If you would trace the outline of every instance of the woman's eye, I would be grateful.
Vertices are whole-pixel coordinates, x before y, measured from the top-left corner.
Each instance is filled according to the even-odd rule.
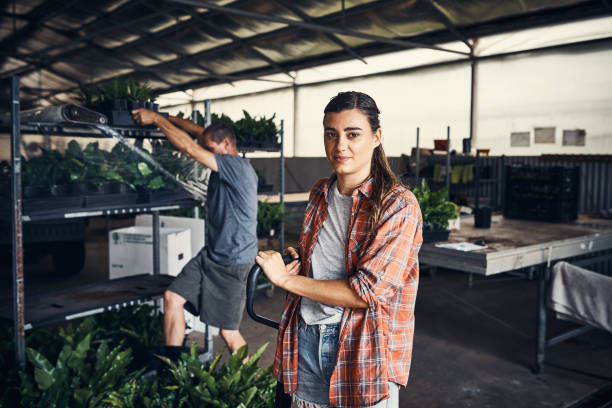
[[[352,132],[348,134],[348,137],[351,138],[355,138],[359,136],[359,133]]]
[[[332,132],[325,132],[324,134],[326,138],[335,138],[336,136],[336,134]]]

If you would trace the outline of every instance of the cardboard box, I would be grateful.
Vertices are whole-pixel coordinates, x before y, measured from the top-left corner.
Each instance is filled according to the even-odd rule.
[[[205,243],[205,221],[201,219],[186,217],[164,216],[160,216],[160,228],[176,228],[189,229],[191,236],[191,251],[192,257],[199,253]],[[186,332],[189,333],[193,331],[205,332],[205,324],[200,321],[199,317],[185,311],[185,317],[186,325],[189,327]],[[136,215],[135,222],[135,226],[145,226],[150,227],[152,224],[152,215],[148,214]],[[215,335],[219,330],[211,327],[210,330]],[[174,273],[169,273],[174,276],[181,272],[179,270]]]
[[[109,231],[109,279],[112,279],[146,273],[153,274],[153,240],[151,227],[135,226]],[[191,258],[191,241],[190,230],[178,228],[160,228],[160,273],[176,276]]]
[[[189,229],[191,232],[191,251],[192,257],[199,253],[205,244],[205,223],[203,219],[185,217],[165,216],[160,216],[160,228],[174,228]],[[135,226],[146,226],[150,227],[152,224],[152,215],[147,214],[136,215],[135,222]]]

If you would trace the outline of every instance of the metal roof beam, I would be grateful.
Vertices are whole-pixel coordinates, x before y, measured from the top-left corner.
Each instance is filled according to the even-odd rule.
[[[56,0],[46,0],[28,13],[26,16],[28,22],[24,27],[8,36],[0,42],[0,49],[12,49],[16,51],[18,46],[24,41],[28,39],[36,30],[40,28],[43,21],[66,8],[70,7],[80,0],[74,0],[67,2],[56,4]],[[0,64],[2,63],[4,59],[0,59]]]
[[[318,24],[298,21],[275,16],[248,11],[225,6],[221,6],[203,1],[197,0],[165,0],[168,1],[222,12],[266,21],[270,21],[320,32],[325,32],[355,37],[383,43],[391,44],[407,48],[424,48],[464,55],[469,55],[469,53],[448,49],[432,45],[417,43],[410,41],[401,40],[348,30],[325,26]]]
[[[341,47],[347,52],[357,59],[367,65],[367,63],[364,58],[355,51],[347,44],[342,40],[335,35],[330,33],[322,33],[329,39]],[[296,7],[284,0],[274,0],[274,1],[293,13],[306,22],[313,23],[314,21],[310,16],[300,10]]]
[[[425,0],[423,1],[426,5],[433,13],[438,20],[443,23],[446,27],[457,39],[461,41],[472,51],[473,50],[473,46],[469,41],[455,26],[446,15],[433,0]]]

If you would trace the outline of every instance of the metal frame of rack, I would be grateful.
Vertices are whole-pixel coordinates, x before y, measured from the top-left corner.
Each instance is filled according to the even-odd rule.
[[[189,199],[176,203],[170,202],[166,205],[144,204],[135,204],[84,209],[80,211],[49,211],[36,214],[22,214],[21,157],[21,142],[22,134],[38,134],[60,136],[87,137],[103,138],[108,136],[95,129],[77,125],[62,125],[41,123],[22,125],[20,119],[19,76],[14,76],[11,80],[11,123],[10,127],[11,145],[11,191],[10,210],[12,241],[12,254],[13,296],[12,315],[14,326],[15,359],[21,367],[25,367],[25,330],[34,326],[27,324],[25,317],[25,301],[23,255],[23,222],[46,219],[71,218],[118,214],[153,213],[153,274],[157,280],[160,271],[160,236],[159,211],[196,206],[197,201]],[[141,303],[160,296],[164,292],[153,284],[151,289],[140,293],[130,294],[129,298],[123,299],[102,300],[100,305],[89,305],[78,313],[79,317]],[[119,133],[126,137],[137,138],[161,138],[165,136],[157,129],[138,129],[118,128]],[[207,344],[207,351],[212,357],[212,339]],[[56,322],[62,320],[60,314],[55,313],[52,320]],[[36,326],[52,322],[43,319],[36,322]],[[124,278],[125,284],[129,284],[130,278]],[[142,280],[142,275],[134,277]],[[53,295],[50,291],[45,296]],[[109,281],[101,282],[102,286]]]
[[[23,256],[23,222],[48,219],[88,217],[105,215],[124,214],[153,213],[153,274],[157,279],[160,272],[160,235],[159,212],[184,207],[196,207],[198,202],[189,199],[174,203],[159,205],[138,204],[84,209],[80,211],[49,211],[22,215],[21,156],[20,146],[22,134],[36,134],[62,136],[108,138],[105,134],[95,129],[78,125],[62,125],[46,123],[21,124],[20,117],[19,88],[20,77],[14,76],[11,82],[11,124],[10,128],[11,140],[11,226],[13,253],[12,271],[13,279],[13,297],[12,314],[14,325],[14,339],[16,360],[22,368],[25,367],[25,330],[39,325],[80,317],[137,304],[159,297],[161,293],[158,285],[152,292],[131,294],[130,299],[120,299],[104,300],[98,305],[88,304],[75,313],[64,316],[60,313],[53,313],[52,321],[45,318],[37,321],[35,325],[27,324],[25,320],[25,302]],[[284,202],[285,187],[284,160],[284,121],[281,120],[280,137],[280,147],[257,147],[240,149],[242,154],[255,151],[280,152],[280,203]],[[133,138],[164,138],[163,133],[156,129],[143,129],[115,128],[123,136]],[[205,352],[199,358],[212,357],[212,335],[206,325]],[[280,246],[284,248],[284,221],[281,221]],[[205,101],[206,120],[210,122],[210,101]],[[46,292],[44,296],[54,296],[53,292]],[[123,278],[126,284],[131,278]],[[143,275],[135,276],[142,281]],[[262,285],[261,289],[266,288],[270,285]],[[108,281],[99,284],[103,287]]]

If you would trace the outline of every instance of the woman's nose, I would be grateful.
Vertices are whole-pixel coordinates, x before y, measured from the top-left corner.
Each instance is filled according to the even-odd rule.
[[[348,144],[348,142],[347,138],[343,136],[339,136],[337,140],[337,149],[340,151],[342,151],[346,149]]]

